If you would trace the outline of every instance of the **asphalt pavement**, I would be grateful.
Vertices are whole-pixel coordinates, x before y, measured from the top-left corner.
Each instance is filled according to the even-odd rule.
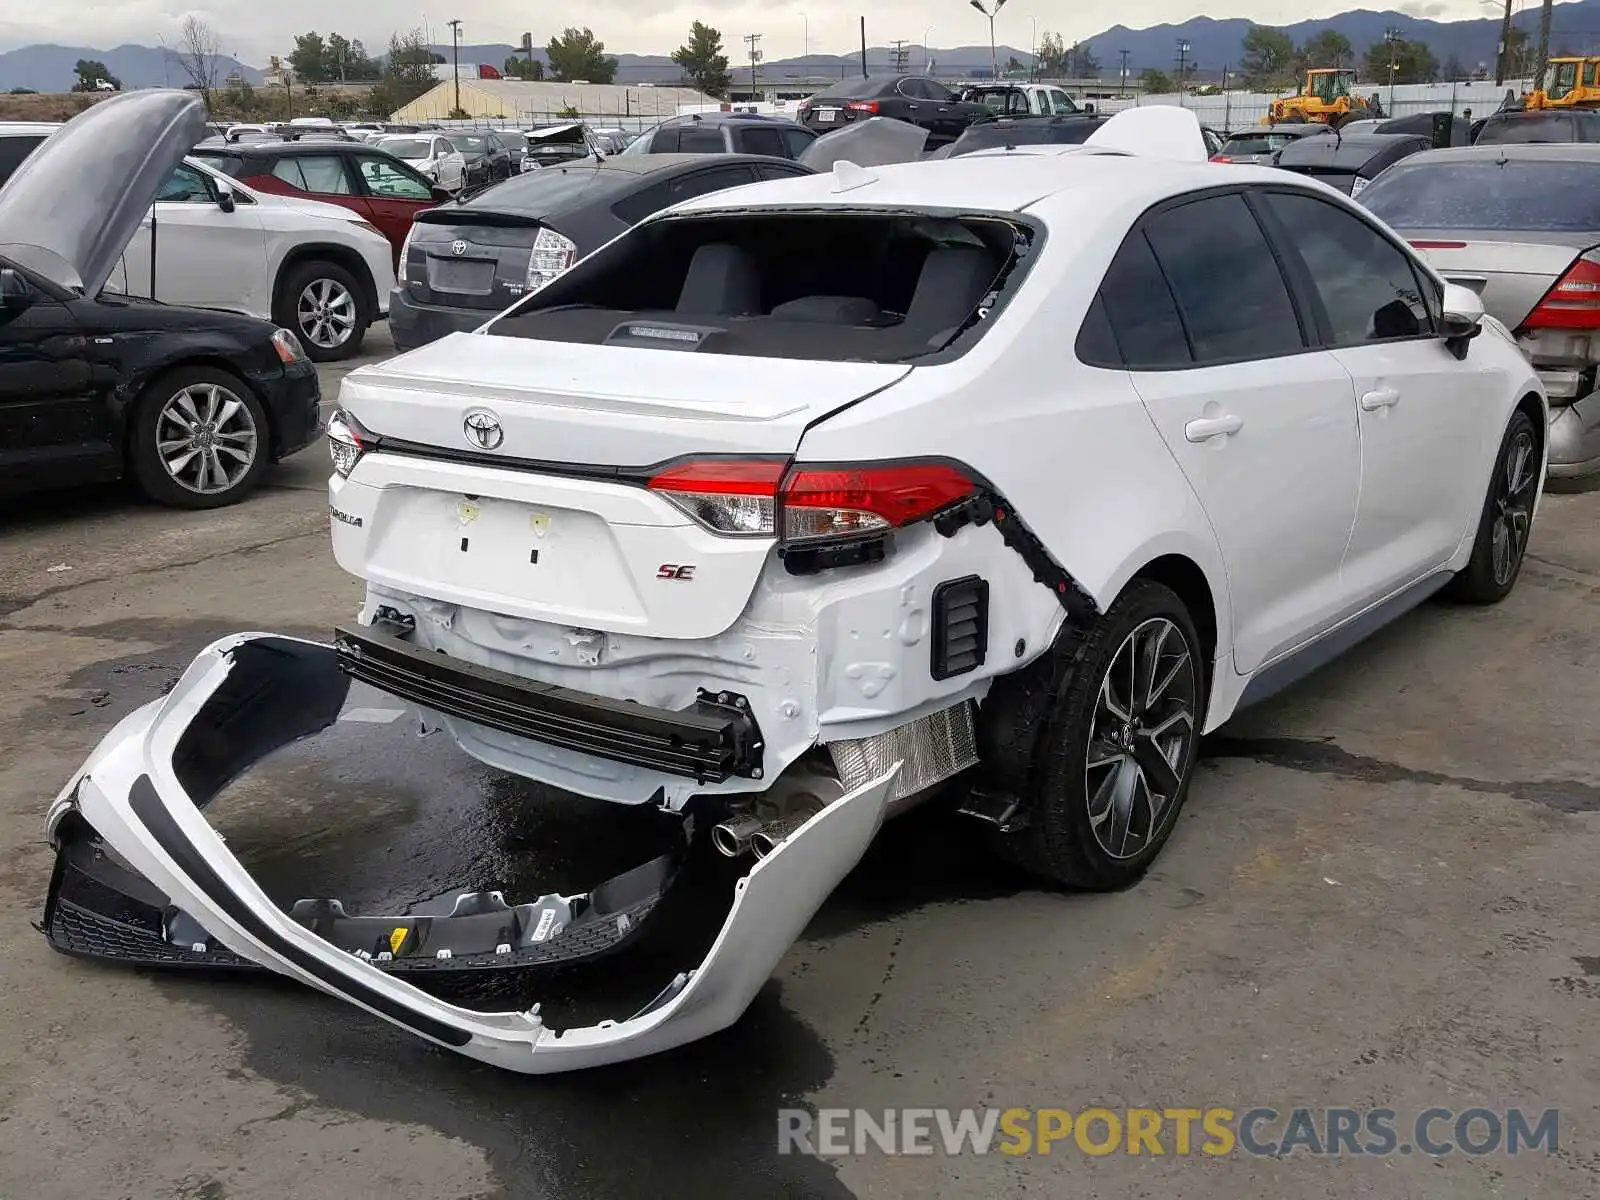
[[[0,1199],[302,1200],[704,1196],[797,1197],[1520,1197],[1600,1195],[1600,1082],[1593,1030],[1600,1011],[1600,751],[1592,732],[1600,694],[1600,494],[1547,497],[1517,592],[1492,610],[1428,604],[1311,679],[1209,739],[1187,811],[1152,875],[1123,894],[1091,896],[1045,890],[997,865],[962,819],[935,807],[890,824],[733,1030],[668,1055],[595,1072],[531,1079],[478,1066],[284,981],[143,974],[56,956],[36,930],[52,861],[41,840],[43,807],[116,719],[161,692],[211,638],[249,628],[319,636],[355,611],[361,591],[327,550],[326,453],[318,446],[274,470],[259,494],[234,509],[189,515],[140,504],[118,488],[36,497],[0,514],[0,962]],[[650,833],[611,810],[509,781],[398,725],[349,729],[280,757],[218,802],[217,823],[277,896],[342,894],[366,903],[402,903],[445,887],[501,878],[518,890],[582,887]],[[1047,1155],[778,1154],[779,1109],[990,1107],[1231,1108],[1560,1109],[1554,1153],[1289,1156],[1087,1153],[1068,1138]]]

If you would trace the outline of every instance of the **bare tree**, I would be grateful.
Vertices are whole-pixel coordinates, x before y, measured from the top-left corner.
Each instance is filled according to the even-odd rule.
[[[191,14],[185,17],[181,26],[179,48],[175,53],[180,66],[202,98],[208,112],[212,106],[213,95],[217,89],[219,72],[220,38],[208,23]]]

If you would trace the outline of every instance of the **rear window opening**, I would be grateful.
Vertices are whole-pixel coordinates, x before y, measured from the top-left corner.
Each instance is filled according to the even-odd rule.
[[[488,334],[541,340],[822,361],[900,362],[966,351],[1019,284],[1038,235],[1032,226],[1015,217],[836,211],[827,213],[777,212],[698,215],[652,221],[584,260],[490,325]]]

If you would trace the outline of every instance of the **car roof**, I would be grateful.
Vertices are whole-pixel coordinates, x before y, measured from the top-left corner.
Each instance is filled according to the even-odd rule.
[[[1231,183],[1299,181],[1302,177],[1270,167],[1251,167],[1137,157],[1078,146],[1031,145],[1011,151],[983,150],[968,155],[867,168],[874,179],[841,192],[836,172],[760,183],[683,202],[675,212],[701,212],[758,207],[899,208],[918,210],[956,210],[984,213],[1020,212],[1048,200],[1090,217],[1098,208],[1113,216],[1191,190]]]
[[[661,122],[662,127],[696,124],[757,123],[768,124],[779,122],[800,127],[797,123],[784,118],[766,114],[753,113],[719,112],[684,114],[667,119]]]
[[[718,154],[670,152],[641,155],[621,155],[609,156],[597,163],[590,157],[586,160],[592,165],[614,172],[641,175],[688,167],[705,168],[718,165],[747,163],[769,165],[775,162],[791,161],[765,155],[743,154]],[[582,166],[584,161],[575,160],[559,169]]]
[[[1406,146],[1428,148],[1432,141],[1423,135],[1411,133],[1369,133],[1322,139],[1303,139],[1279,152],[1278,166],[1315,165],[1356,168],[1382,155],[1401,152]]]
[[[1262,137],[1274,134],[1298,138],[1310,136],[1315,134],[1332,132],[1328,126],[1318,123],[1283,123],[1275,125],[1249,128],[1229,132],[1228,138]]]
[[[376,147],[370,142],[330,138],[315,138],[238,142],[231,142],[213,136],[195,146],[195,151],[220,151],[241,156],[272,157],[304,150],[322,155],[329,153],[352,153],[358,151],[371,151]]]
[[[1496,111],[1487,117],[1488,121],[1528,120],[1548,117],[1569,115],[1579,119],[1592,120],[1600,119],[1600,112],[1588,109],[1563,108],[1561,109],[1539,109]]]
[[[1407,163],[1421,163],[1429,165],[1468,162],[1495,162],[1507,160],[1600,162],[1600,143],[1547,142],[1543,143],[1498,143],[1428,150],[1408,158]]]

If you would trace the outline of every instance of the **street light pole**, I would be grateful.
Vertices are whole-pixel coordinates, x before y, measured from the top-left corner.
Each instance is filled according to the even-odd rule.
[[[804,49],[802,58],[809,58],[809,22],[807,14],[803,12],[799,12],[798,14],[803,24],[803,45]]]
[[[1037,31],[1037,17],[1030,13],[1029,18],[1031,26],[1031,33],[1029,75],[1030,82],[1036,79],[1037,72],[1037,65],[1039,45]]]
[[[462,111],[460,104],[459,69],[459,39],[461,22],[458,18],[447,22],[452,30],[454,94],[453,112]]]
[[[1385,40],[1390,46],[1390,78],[1389,115],[1393,117],[1395,110],[1395,98],[1394,94],[1395,82],[1398,69],[1397,55],[1398,45],[1400,38],[1400,30],[1395,27],[1388,27],[1385,31]]]
[[[1191,48],[1191,42],[1186,39],[1178,39],[1177,43],[1178,57],[1178,76],[1177,85],[1179,106],[1184,106],[1184,83],[1186,72],[1187,57]]]
[[[991,48],[991,60],[992,78],[999,80],[996,40],[995,35],[995,20],[1007,0],[996,0],[992,10],[986,6],[981,0],[969,0],[970,6],[980,12],[987,20],[989,25]]]

